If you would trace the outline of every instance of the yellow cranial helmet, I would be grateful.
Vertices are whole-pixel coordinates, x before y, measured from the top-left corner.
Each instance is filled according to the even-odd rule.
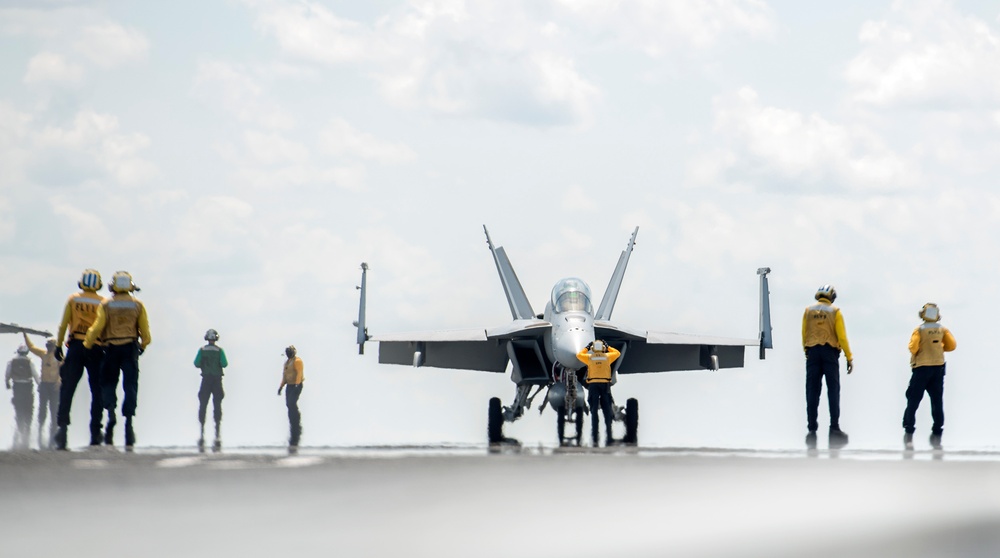
[[[100,289],[103,285],[100,273],[94,269],[87,269],[82,272],[80,281],[78,283],[78,287],[85,290],[96,291]]]
[[[920,318],[927,322],[936,322],[940,320],[940,314],[938,306],[934,303],[929,302],[922,307],[919,313]]]
[[[116,271],[112,277],[112,281],[108,288],[111,292],[122,293],[127,293],[139,290],[134,283],[131,274],[126,271]]]

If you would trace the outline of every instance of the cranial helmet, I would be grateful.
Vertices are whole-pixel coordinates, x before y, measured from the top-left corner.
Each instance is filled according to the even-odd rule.
[[[16,350],[17,355],[21,356],[25,356],[29,353],[28,346],[21,344]]]
[[[837,294],[835,289],[832,285],[826,284],[817,289],[815,296],[816,301],[821,299],[821,298],[829,300],[831,302],[835,301]]]
[[[294,345],[290,345],[285,349],[285,353],[288,358],[293,358],[296,354],[296,349]]]
[[[938,306],[934,303],[927,303],[920,309],[919,315],[925,322],[936,322],[940,320],[940,314]]]
[[[607,347],[606,343],[602,340],[594,340],[592,347],[593,352],[607,352]]]
[[[207,341],[219,341],[219,335],[217,331],[213,329],[209,329],[205,334],[204,339]]]
[[[78,287],[85,290],[96,291],[100,289],[103,285],[100,273],[94,269],[87,269],[82,272],[81,278],[78,283]]]
[[[50,348],[58,346],[58,340],[53,337],[49,337],[51,338],[46,339],[46,348]]]
[[[112,277],[111,283],[109,286],[109,291],[117,293],[126,293],[140,290],[134,283],[131,274],[126,271],[116,271]]]

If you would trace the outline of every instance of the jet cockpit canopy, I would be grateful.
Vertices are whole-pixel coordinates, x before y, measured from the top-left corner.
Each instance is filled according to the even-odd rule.
[[[561,313],[573,311],[580,312],[584,312],[593,315],[593,308],[591,302],[591,292],[589,287],[582,279],[571,277],[560,280],[553,288],[551,296],[551,302],[554,312]]]

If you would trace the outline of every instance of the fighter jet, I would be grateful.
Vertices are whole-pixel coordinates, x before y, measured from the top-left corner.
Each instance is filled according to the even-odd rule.
[[[510,379],[516,385],[513,401],[504,407],[498,397],[489,399],[487,437],[490,445],[512,440],[504,437],[503,424],[520,419],[542,390],[547,390],[540,412],[548,405],[556,412],[559,445],[580,445],[583,429],[583,416],[588,411],[583,386],[584,363],[577,358],[577,353],[598,338],[621,352],[621,356],[614,362],[612,384],[622,375],[644,373],[743,367],[745,347],[757,346],[762,360],[772,344],[767,276],[770,268],[758,268],[760,295],[759,334],[758,339],[742,339],[639,330],[612,322],[611,317],[638,231],[637,226],[622,253],[599,305],[595,311],[591,290],[584,280],[569,276],[555,283],[541,315],[534,312],[503,247],[495,247],[484,225],[487,243],[494,260],[513,320],[505,325],[489,328],[369,336],[365,321],[368,264],[362,263],[359,316],[356,322],[359,353],[363,354],[365,341],[379,342],[378,363],[482,371],[500,373],[510,370]],[[638,444],[638,401],[631,397],[623,407],[614,405],[614,419],[625,423],[624,444]],[[568,438],[564,434],[564,424],[575,423],[576,433]]]

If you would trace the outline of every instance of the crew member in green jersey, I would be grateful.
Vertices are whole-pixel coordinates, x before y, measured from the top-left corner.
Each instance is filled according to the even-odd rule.
[[[201,428],[198,443],[199,451],[204,451],[205,445],[204,435],[207,409],[209,399],[213,399],[213,411],[215,426],[215,440],[213,446],[213,451],[221,451],[221,438],[220,429],[222,417],[222,401],[224,394],[222,383],[223,369],[229,365],[224,350],[216,344],[220,336],[215,329],[209,329],[203,338],[209,343],[199,350],[194,361],[194,366],[201,369],[202,381],[198,394],[199,402],[199,412],[198,416]]]

